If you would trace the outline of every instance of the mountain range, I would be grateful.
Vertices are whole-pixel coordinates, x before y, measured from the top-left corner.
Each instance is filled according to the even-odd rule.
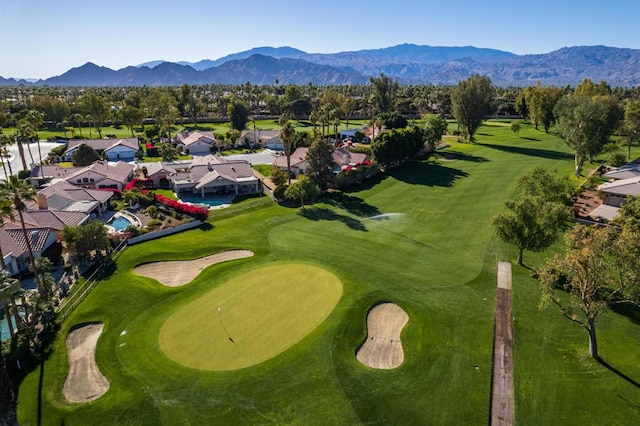
[[[290,47],[261,47],[233,54],[214,60],[207,59],[196,62],[168,62],[159,60],[115,70],[88,63],[57,76],[33,82],[0,77],[0,85],[99,86],[175,86],[185,84],[243,84],[247,82],[258,85],[277,84],[366,84],[370,77],[383,73],[403,84],[424,84],[451,85],[474,74],[486,75],[498,86],[526,86],[539,82],[544,85],[576,85],[586,78],[596,81],[604,80],[611,86],[640,86],[640,50],[602,46],[585,46],[567,47],[545,54],[518,55],[500,50],[474,47],[439,47],[403,44],[393,47],[326,54],[309,53]]]

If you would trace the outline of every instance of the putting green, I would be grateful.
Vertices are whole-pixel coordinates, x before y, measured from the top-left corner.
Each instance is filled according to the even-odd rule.
[[[340,299],[343,290],[341,281],[333,274],[319,267],[299,264],[279,264],[258,269],[239,276],[205,294],[198,299],[181,307],[167,319],[161,328],[159,336],[160,347],[168,357],[183,365],[201,370],[220,371],[236,370],[254,365],[269,359],[295,345],[324,321]]]

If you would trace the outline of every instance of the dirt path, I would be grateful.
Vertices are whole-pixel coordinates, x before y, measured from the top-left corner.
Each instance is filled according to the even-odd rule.
[[[501,261],[498,265],[498,285],[496,297],[496,312],[494,334],[493,366],[491,400],[491,425],[513,425],[515,421],[514,386],[513,369],[514,371],[513,354],[514,328],[513,329],[511,296],[512,282],[511,263]]]
[[[71,331],[68,335],[66,340],[69,362],[69,370],[63,388],[63,393],[68,401],[77,403],[84,402],[88,402],[96,399],[103,395],[109,388],[109,382],[104,375],[100,372],[95,360],[96,345],[99,337],[103,330],[104,324],[100,323],[93,323],[82,326]]]
[[[172,287],[178,287],[189,283],[205,268],[214,264],[237,259],[245,258],[253,256],[253,252],[245,250],[231,250],[197,259],[185,261],[176,261],[154,262],[136,266],[133,271],[135,274],[155,279],[165,286]]]
[[[369,313],[367,317],[367,335],[365,343],[361,346],[356,355],[357,359],[362,363],[372,368],[383,369],[392,369],[401,365],[404,360],[404,354],[400,337],[401,332],[409,319],[407,313],[397,305],[393,303],[383,303],[374,307]]]

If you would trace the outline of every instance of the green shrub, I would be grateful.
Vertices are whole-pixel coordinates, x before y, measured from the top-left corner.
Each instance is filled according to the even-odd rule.
[[[278,201],[283,201],[285,198],[285,192],[288,186],[289,185],[284,184],[276,187],[273,192],[274,198]]]

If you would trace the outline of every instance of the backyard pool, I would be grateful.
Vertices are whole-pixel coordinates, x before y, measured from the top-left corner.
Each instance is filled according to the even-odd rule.
[[[225,207],[231,203],[234,197],[233,195],[204,197],[199,196],[201,195],[180,193],[178,195],[181,201],[192,204],[197,205],[201,205],[206,206],[209,208],[218,208]]]
[[[123,216],[117,216],[107,223],[112,227],[113,227],[116,232],[118,232],[122,231],[128,227],[129,226],[134,224],[130,221],[130,220]]]
[[[4,315],[4,309],[0,309],[0,342],[10,338],[10,334],[8,325],[6,319]],[[21,318],[24,318],[25,314],[23,308],[19,307],[18,313]],[[12,317],[12,323],[15,328],[15,318]]]

